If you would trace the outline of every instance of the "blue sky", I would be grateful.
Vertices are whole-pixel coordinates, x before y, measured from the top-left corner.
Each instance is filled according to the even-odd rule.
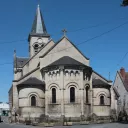
[[[74,44],[78,44],[89,39],[99,35],[115,27],[128,21],[128,7],[120,7],[121,0],[109,0],[105,1],[101,0],[62,0],[40,0],[40,5],[48,32],[55,41],[59,40],[62,36],[61,30],[65,28],[68,30],[67,36]],[[11,85],[13,78],[13,52],[15,48],[17,51],[17,55],[22,57],[28,56],[28,42],[24,40],[27,39],[29,33],[31,29],[37,6],[38,0],[21,0],[19,1],[15,0],[11,1],[7,0],[1,0],[0,9],[0,53],[1,57],[0,62],[0,101],[4,101],[4,102],[8,101],[8,91]],[[116,72],[120,67],[124,67],[128,72],[128,56],[126,56],[124,60],[120,63],[119,62],[128,50],[128,35],[127,37],[128,29],[128,24],[127,24],[107,34],[95,39],[80,45],[78,47],[86,56],[90,58],[90,64],[93,68],[96,71],[105,77],[108,78],[109,71],[111,74],[111,78],[113,81],[115,76]],[[98,27],[90,27],[96,25]],[[118,62],[120,66],[117,66]],[[77,31],[82,28],[84,29]],[[12,63],[10,64],[5,64],[6,63]],[[25,41],[18,41],[23,40]],[[11,42],[16,41],[18,42]]]

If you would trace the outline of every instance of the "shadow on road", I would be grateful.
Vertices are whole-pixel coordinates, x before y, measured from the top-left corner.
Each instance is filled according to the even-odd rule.
[[[117,123],[124,124],[128,124],[128,121],[122,121],[120,122]]]

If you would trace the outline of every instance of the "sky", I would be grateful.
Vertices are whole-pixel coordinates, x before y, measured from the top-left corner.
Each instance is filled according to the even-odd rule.
[[[62,29],[67,29],[67,36],[82,52],[86,56],[90,59],[90,66],[97,72],[109,80],[109,71],[110,73],[110,79],[114,81],[115,76],[117,71],[123,66],[127,72],[128,70],[128,55],[123,59],[122,59],[124,55],[128,52],[128,35],[127,37],[128,31],[128,7],[120,7],[121,0],[68,0],[17,0],[10,1],[8,0],[1,0],[0,9],[0,70],[0,101],[8,102],[8,91],[11,86],[13,78],[13,52],[15,48],[17,52],[17,56],[26,57],[28,56],[28,43],[27,39],[29,34],[31,30],[32,25],[35,15],[38,2],[42,11],[47,30],[51,37],[54,41],[58,41],[63,35],[62,33]],[[76,45],[80,43],[82,45]]]

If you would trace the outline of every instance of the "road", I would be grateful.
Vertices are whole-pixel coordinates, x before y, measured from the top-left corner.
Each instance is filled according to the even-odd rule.
[[[40,127],[31,126],[25,125],[19,125],[21,124],[18,125],[14,124],[10,124],[0,123],[0,128],[42,128]]]
[[[80,125],[70,126],[70,128],[128,128],[128,124],[122,124],[116,123],[113,123],[109,124],[102,124],[88,125]],[[0,123],[0,128],[42,128],[40,127],[30,126],[22,125],[10,124]],[[63,128],[61,127],[65,128],[69,128],[69,126],[56,126],[53,128]]]

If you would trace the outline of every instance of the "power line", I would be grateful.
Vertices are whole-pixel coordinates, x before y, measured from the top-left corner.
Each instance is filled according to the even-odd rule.
[[[101,23],[94,25],[92,25],[88,27],[78,28],[80,29],[69,30],[68,33],[76,32],[89,29],[101,26],[108,24],[115,21],[116,20],[116,21],[122,19],[127,19],[127,17],[121,17],[119,18],[115,19],[111,21]],[[14,43],[20,42],[24,43],[22,41],[27,41],[27,38],[25,38],[23,39],[11,41],[7,41],[3,42],[1,40],[0,44]],[[53,36],[58,35],[58,34],[51,34],[51,36]],[[62,33],[58,33],[60,34]],[[27,42],[25,42],[25,43],[26,43]]]
[[[99,27],[105,25],[106,25],[115,21],[123,19],[127,19],[128,17],[122,17],[115,19],[111,21],[101,23],[94,25],[88,26],[90,27],[85,27],[77,29],[72,30],[68,30],[68,33],[71,33],[80,31],[89,29]],[[53,34],[50,36],[56,36],[58,34]],[[60,32],[59,34],[61,34]]]
[[[12,62],[9,62],[5,63],[1,63],[0,66],[6,65],[13,64]]]
[[[88,42],[107,34],[125,25],[128,24],[128,21],[126,21],[125,23],[121,24],[119,26],[117,26],[101,34],[93,37],[80,43],[76,44],[76,46],[80,45]],[[47,55],[54,54],[54,53],[57,53],[63,51],[73,47],[73,46],[61,50],[62,50],[48,54]],[[8,64],[8,63],[0,64],[0,65]],[[35,59],[40,57],[36,57],[32,59]],[[125,55],[126,56],[126,55]],[[10,63],[9,63],[10,64]],[[11,64],[12,64],[12,63]]]
[[[27,41],[27,39],[22,39],[20,40],[11,41],[1,42],[0,44],[2,44],[13,43],[25,41]]]
[[[109,33],[127,24],[128,24],[128,21],[124,22],[126,23],[120,24],[120,25],[113,28],[99,35],[93,37],[80,43],[76,44],[76,46],[80,45],[84,43],[86,43],[100,37]],[[67,48],[63,49],[59,51],[60,52],[64,50],[69,49]],[[50,53],[52,54],[57,53],[57,52],[53,52],[55,53]],[[74,47],[72,46],[68,48]],[[48,55],[49,55],[49,54],[48,53]]]
[[[119,66],[119,65],[126,57],[128,53],[128,51],[127,51],[122,58],[117,65]]]
[[[75,32],[83,30],[85,30],[97,27],[101,26],[114,22],[116,19],[116,21],[122,19],[127,19],[128,17],[121,17],[123,18],[118,18],[111,21],[101,23],[94,25],[88,26],[90,27],[85,27],[73,30],[67,31],[70,32]]]

